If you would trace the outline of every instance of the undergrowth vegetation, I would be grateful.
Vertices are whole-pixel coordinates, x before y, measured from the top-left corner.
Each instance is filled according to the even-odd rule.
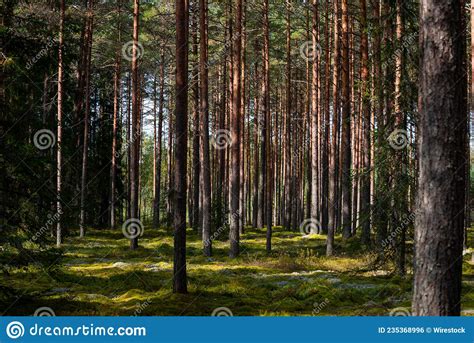
[[[411,271],[405,279],[392,274],[388,265],[385,269],[373,269],[374,255],[361,252],[356,236],[345,243],[337,236],[336,247],[341,253],[331,258],[325,257],[325,235],[302,236],[298,233],[276,228],[274,234],[273,254],[265,254],[265,231],[247,228],[241,243],[241,257],[234,259],[228,258],[228,242],[215,239],[212,259],[202,256],[201,241],[195,232],[188,230],[188,269],[189,295],[172,294],[172,266],[173,237],[169,230],[146,230],[137,251],[128,250],[129,242],[119,230],[89,230],[86,239],[69,237],[60,251],[41,251],[29,250],[22,253],[22,264],[16,264],[13,252],[1,254],[3,269],[0,280],[0,306],[4,315],[32,315],[38,307],[48,306],[58,315],[210,315],[217,307],[226,307],[235,315],[389,315],[394,308],[404,307],[409,311],[411,299]],[[463,314],[471,316],[474,305],[473,267],[470,254],[465,256],[463,292]]]

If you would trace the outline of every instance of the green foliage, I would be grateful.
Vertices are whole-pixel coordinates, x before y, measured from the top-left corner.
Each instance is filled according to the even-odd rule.
[[[214,241],[214,256],[208,259],[202,255],[202,243],[194,231],[188,229],[188,250],[189,294],[183,295],[173,294],[171,289],[172,265],[172,237],[166,229],[155,230],[146,228],[139,250],[133,251],[128,250],[128,242],[120,231],[102,230],[91,230],[86,239],[68,238],[65,243],[65,255],[60,265],[47,269],[50,262],[19,268],[12,267],[0,277],[0,303],[9,315],[30,315],[37,308],[46,304],[54,310],[57,315],[210,315],[216,307],[227,307],[236,315],[388,315],[391,309],[402,306],[410,308],[411,290],[411,276],[404,278],[392,276],[386,271],[363,271],[370,263],[371,255],[349,254],[328,258],[324,256],[325,237],[316,235],[310,238],[303,238],[297,233],[276,229],[274,233],[274,252],[270,255],[265,254],[265,230],[249,229],[243,237],[242,256],[236,259],[228,258],[228,242]],[[466,258],[464,265],[463,309],[472,309],[472,286],[469,282],[472,274],[472,266]],[[18,294],[23,295],[14,306],[8,307]],[[343,244],[340,237],[336,237],[337,246]]]

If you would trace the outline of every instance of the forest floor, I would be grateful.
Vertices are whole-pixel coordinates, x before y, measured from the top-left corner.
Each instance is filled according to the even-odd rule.
[[[404,278],[373,268],[374,255],[354,252],[360,249],[357,238],[342,243],[340,236],[336,238],[337,257],[325,258],[325,236],[313,235],[304,238],[299,232],[291,232],[275,227],[272,254],[267,256],[265,252],[265,230],[248,229],[242,238],[241,256],[233,260],[228,257],[228,242],[217,240],[213,242],[214,257],[210,258],[202,256],[201,242],[195,232],[188,230],[188,295],[172,294],[172,266],[173,241],[171,231],[147,229],[140,239],[140,248],[135,251],[128,250],[129,243],[120,230],[90,230],[84,239],[67,237],[60,260],[34,262],[20,268],[6,265],[0,277],[0,309],[4,315],[32,315],[36,309],[45,306],[53,309],[56,315],[210,315],[216,308],[225,307],[235,316],[254,315],[372,315],[409,314],[411,297],[411,272]],[[472,251],[464,257],[462,315],[474,315],[474,268],[471,258]],[[469,233],[471,243],[474,235],[472,228]]]

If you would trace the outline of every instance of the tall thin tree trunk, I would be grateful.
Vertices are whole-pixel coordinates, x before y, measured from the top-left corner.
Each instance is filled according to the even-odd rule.
[[[239,210],[240,194],[240,147],[241,101],[241,46],[242,24],[242,0],[236,0],[235,23],[235,28],[234,33],[238,39],[234,39],[232,49],[233,61],[232,72],[233,76],[232,83],[232,102],[231,125],[231,144],[230,148],[231,152],[230,179],[230,232],[229,236],[230,242],[230,257],[234,258],[238,256],[240,251],[240,232],[241,214]]]
[[[127,158],[127,172],[126,193],[127,191],[126,200],[126,218],[130,218],[131,191],[130,187],[131,183],[130,173],[131,167],[131,151],[130,147],[131,139],[130,141],[131,135],[131,93],[132,83],[131,72],[128,72],[127,79],[127,108],[126,131],[126,140],[128,147],[126,150]]]
[[[79,224],[80,228],[80,237],[84,237],[86,232],[85,225],[85,205],[87,172],[88,152],[89,128],[90,104],[90,83],[92,39],[93,22],[92,1],[88,1],[87,9],[88,23],[86,35],[87,39],[86,46],[87,46],[85,64],[85,90],[84,119],[83,140],[82,161],[81,178],[80,201],[80,220]]]
[[[319,90],[318,86],[319,72],[319,54],[316,53],[319,42],[319,15],[318,0],[313,0],[312,3],[313,8],[312,27],[312,43],[313,47],[312,66],[311,97],[311,178],[311,188],[312,192],[311,201],[311,218],[315,223],[319,223],[319,205],[320,207],[318,192],[320,191],[319,182],[319,146],[318,142],[319,136]],[[314,225],[314,222],[311,228],[315,227],[318,231],[313,233],[319,234],[320,225]]]
[[[323,233],[328,233],[328,222],[329,202],[329,161],[330,117],[330,92],[331,74],[330,76],[331,68],[330,61],[331,57],[330,53],[331,47],[331,39],[329,27],[329,20],[330,4],[329,0],[326,0],[325,17],[325,40],[327,47],[325,54],[325,90],[324,113],[323,140],[322,149],[322,162],[321,160],[322,178],[321,182],[322,196],[321,225]]]
[[[254,86],[255,92],[254,100],[255,104],[254,113],[254,164],[253,203],[253,207],[252,224],[254,228],[259,228],[263,226],[262,206],[260,206],[260,160],[259,156],[260,152],[260,139],[259,135],[260,125],[260,104],[259,83],[260,77],[258,60],[256,60],[254,66],[255,64],[255,82]],[[258,43],[259,42],[255,41],[255,50],[258,51]]]
[[[153,228],[159,228],[159,201],[158,194],[159,190],[158,173],[158,169],[162,170],[161,169],[161,165],[158,164],[158,144],[157,140],[158,132],[158,123],[159,119],[157,117],[157,104],[158,100],[156,75],[154,75],[153,86],[153,174],[153,201],[152,205],[153,219]]]
[[[291,167],[291,152],[290,131],[290,121],[292,101],[291,80],[291,67],[292,63],[291,54],[291,9],[292,7],[291,0],[286,0],[286,77],[285,87],[286,91],[286,105],[283,124],[284,146],[283,148],[284,152],[284,161],[283,165],[284,171],[284,211],[283,224],[286,229],[290,229],[292,223],[291,219],[293,195],[292,192]]]
[[[174,207],[173,211],[174,215],[174,268],[173,291],[177,293],[187,293],[186,250],[186,178],[187,158],[188,102],[188,14],[189,10],[187,0],[176,0],[176,78],[175,131],[176,137],[175,154]]]
[[[241,149],[240,178],[241,189],[240,194],[240,221],[239,227],[241,236],[244,232],[245,221],[246,213],[245,203],[246,189],[246,182],[247,182],[245,170],[246,162],[245,153],[247,148],[246,131],[245,121],[246,117],[246,90],[245,86],[246,82],[246,15],[247,1],[243,0],[242,9],[243,15],[242,13],[241,42],[241,106],[241,135],[242,139],[240,147]]]
[[[328,230],[326,254],[328,257],[334,254],[334,237],[337,226],[338,204],[338,173],[339,165],[338,150],[339,112],[339,86],[340,64],[340,56],[339,52],[340,48],[339,29],[339,0],[334,0],[334,57],[333,84],[333,128],[331,150],[329,186],[329,207]]]
[[[272,248],[272,206],[273,202],[272,191],[272,177],[273,173],[272,168],[271,133],[270,90],[269,53],[269,28],[268,15],[269,9],[268,4],[268,0],[264,0],[263,5],[263,25],[264,31],[263,62],[263,100],[262,98],[265,132],[263,144],[265,148],[265,171],[264,175],[265,187],[265,222],[267,227],[266,236],[266,249],[267,253],[270,253]]]
[[[361,223],[361,240],[363,244],[370,245],[370,236],[371,210],[370,205],[371,183],[370,173],[371,163],[371,122],[370,101],[369,78],[368,53],[367,18],[366,0],[360,0],[361,14],[360,26],[361,38],[361,107],[362,119],[363,123],[362,134],[363,158],[362,185],[360,201],[360,212],[361,218],[359,219]]]
[[[58,62],[58,83],[57,114],[57,186],[56,193],[57,199],[56,210],[59,217],[57,221],[56,230],[56,243],[57,247],[60,247],[62,243],[62,205],[61,201],[62,181],[62,125],[63,103],[63,60],[64,38],[64,28],[65,6],[65,0],[60,0],[60,12],[59,35]]]
[[[398,240],[398,244],[397,248],[398,252],[397,261],[397,273],[402,276],[406,273],[405,261],[406,257],[406,225],[402,224],[403,217],[408,211],[408,186],[406,178],[404,177],[406,165],[406,149],[394,150],[395,156],[393,192],[395,198],[392,203],[394,211],[393,219],[394,221],[393,227],[401,228]],[[400,50],[396,57],[395,64],[395,92],[394,97],[395,125],[395,130],[402,130],[406,136],[406,120],[403,112],[402,99],[403,56],[404,55],[403,40],[402,42],[404,31],[402,15],[402,0],[396,0],[396,31],[397,43]]]
[[[202,168],[201,172],[202,206],[202,224],[204,256],[212,256],[211,227],[211,186],[210,167],[209,130],[209,115],[208,92],[208,41],[207,0],[200,0],[199,4],[200,8],[200,17],[199,21],[200,33],[200,58],[199,62],[200,74],[200,111],[201,149],[201,158]]]
[[[117,30],[117,47],[114,70],[114,105],[113,120],[112,143],[111,173],[110,217],[110,225],[112,229],[115,229],[116,219],[115,221],[116,212],[115,208],[116,198],[116,183],[117,167],[116,162],[118,154],[117,153],[117,148],[118,120],[120,108],[120,90],[121,68],[121,0],[117,0],[118,17]]]
[[[160,66],[160,90],[159,97],[158,118],[158,122],[156,146],[155,187],[155,195],[153,205],[153,226],[157,229],[160,225],[160,206],[161,194],[162,154],[162,145],[163,123],[164,95],[165,73],[165,59],[164,52],[163,49],[161,53]]]
[[[342,216],[343,238],[349,238],[351,235],[351,204],[352,200],[351,195],[351,104],[350,85],[349,36],[349,27],[348,0],[342,0],[342,62],[342,81],[341,85],[342,91],[342,125],[341,148],[342,157],[341,160],[342,167],[341,184],[342,206]]]
[[[202,228],[200,220],[200,211],[201,213],[200,199],[201,169],[202,169],[200,157],[200,145],[201,141],[200,134],[200,99],[199,70],[198,41],[198,32],[199,10],[196,2],[192,11],[191,22],[192,34],[192,48],[193,60],[191,77],[192,83],[191,85],[193,97],[193,113],[192,158],[191,171],[192,175],[190,175],[192,181],[190,199],[190,204],[193,205],[189,207],[190,225],[202,236]]]
[[[132,73],[132,113],[131,144],[130,188],[131,195],[130,200],[130,220],[139,220],[139,161],[141,141],[140,115],[140,80],[138,72],[138,45],[139,23],[139,0],[134,0],[133,25],[133,38],[132,61],[131,71]],[[138,232],[133,232],[132,238],[130,240],[130,248],[133,250],[138,248]]]

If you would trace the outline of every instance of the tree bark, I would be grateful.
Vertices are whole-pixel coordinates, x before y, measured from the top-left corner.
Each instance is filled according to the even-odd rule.
[[[461,300],[462,248],[465,211],[464,207],[466,179],[464,165],[469,162],[465,148],[467,105],[464,91],[467,86],[463,51],[465,42],[463,19],[464,11],[462,2],[453,0],[435,1],[422,0],[420,12],[421,20],[420,37],[421,59],[420,73],[419,110],[420,115],[418,148],[419,154],[419,185],[417,197],[417,214],[415,222],[415,252],[413,305],[413,314],[420,316],[435,316],[460,315]]]
[[[331,69],[330,61],[331,57],[330,53],[331,47],[331,39],[329,27],[329,20],[330,4],[329,0],[326,0],[325,27],[325,39],[327,47],[325,54],[325,91],[324,114],[323,138],[321,164],[322,174],[321,187],[322,191],[321,218],[321,226],[323,233],[328,233],[328,228],[329,196],[328,194],[329,190],[329,151],[330,143],[329,145],[330,133],[330,97]]]
[[[370,204],[371,184],[370,174],[371,162],[371,122],[370,101],[369,78],[368,53],[367,18],[366,0],[360,0],[361,14],[360,26],[361,36],[361,108],[363,127],[362,137],[363,167],[361,182],[360,212],[361,234],[361,240],[364,245],[370,245],[371,240],[370,236],[371,210]]]
[[[230,257],[234,258],[238,256],[240,251],[240,231],[241,215],[239,206],[240,200],[240,147],[241,101],[241,46],[242,24],[242,0],[236,0],[235,25],[232,50],[233,59],[232,72],[233,76],[232,81],[232,102],[231,125],[231,144],[230,148],[231,152],[230,179],[230,232],[229,236],[230,242]]]
[[[117,47],[114,70],[114,105],[113,120],[112,143],[111,173],[110,217],[110,223],[111,229],[115,229],[116,220],[115,216],[116,190],[116,183],[117,167],[116,162],[118,154],[117,153],[117,148],[118,120],[120,108],[120,91],[121,69],[121,17],[121,0],[117,0],[118,17],[117,32]]]
[[[283,205],[284,203],[283,225],[286,229],[290,229],[292,223],[291,219],[292,209],[292,201],[293,197],[292,190],[293,186],[291,176],[291,153],[290,130],[290,122],[292,101],[291,82],[291,67],[292,63],[291,54],[291,6],[292,8],[291,0],[286,0],[286,80],[285,84],[286,92],[286,107],[284,112],[283,127],[283,140],[284,160],[283,165],[284,173],[283,171],[284,183],[284,198]]]
[[[64,28],[65,6],[65,0],[60,0],[60,12],[59,35],[58,62],[58,81],[57,116],[57,190],[57,200],[56,209],[58,217],[56,228],[56,243],[57,247],[60,247],[62,243],[62,205],[61,201],[62,181],[62,125],[63,103],[63,61],[64,39]]]
[[[349,38],[349,27],[348,0],[342,0],[342,51],[342,81],[341,85],[342,91],[342,114],[341,159],[342,168],[341,183],[342,207],[342,216],[343,238],[348,239],[351,235],[351,152],[351,100],[350,85]]]
[[[87,6],[88,25],[86,29],[86,36],[87,38],[86,43],[85,74],[84,78],[85,82],[85,92],[84,117],[83,140],[82,159],[81,178],[80,201],[80,220],[79,224],[80,228],[80,237],[84,237],[86,232],[85,225],[85,205],[87,172],[88,152],[89,126],[90,102],[90,77],[91,61],[92,39],[93,18],[92,1],[88,1]]]
[[[265,171],[264,175],[265,189],[265,222],[267,227],[266,236],[266,249],[267,253],[270,253],[272,248],[272,208],[273,201],[272,192],[272,163],[271,140],[270,90],[269,53],[269,43],[268,0],[264,0],[263,5],[263,27],[264,31],[263,62],[263,97],[262,101],[264,120],[265,133],[263,138],[264,140],[263,144],[265,148]]]
[[[311,218],[315,223],[319,223],[319,196],[318,194],[320,190],[319,183],[319,146],[318,142],[319,138],[319,89],[318,85],[319,73],[319,56],[316,52],[316,48],[319,43],[319,36],[318,27],[319,25],[318,0],[313,0],[312,3],[313,8],[312,29],[312,47],[313,51],[312,62],[311,100],[311,165],[311,189],[312,193],[311,200]],[[318,231],[314,233],[319,234],[320,225],[311,225],[311,227],[316,227]]]
[[[134,0],[133,25],[133,38],[132,61],[131,71],[132,73],[132,124],[130,142],[131,155],[130,176],[130,190],[131,194],[130,201],[130,219],[135,220],[139,220],[139,162],[141,139],[140,116],[140,81],[138,73],[138,46],[139,24],[139,0]],[[130,239],[130,247],[133,251],[138,248],[138,235],[134,235],[134,237]]]
[[[160,93],[159,97],[158,118],[158,124],[157,133],[158,135],[156,145],[156,170],[154,208],[153,216],[154,226],[157,229],[160,225],[160,205],[161,197],[162,159],[162,146],[163,124],[164,97],[165,75],[165,57],[163,49],[161,53],[160,74]]]
[[[188,10],[189,12],[187,0],[176,0],[176,89],[175,120],[175,133],[176,137],[175,154],[174,207],[173,211],[174,215],[174,268],[173,291],[177,293],[187,293],[186,250],[186,184],[187,152],[188,96]]]
[[[199,24],[200,30],[200,59],[199,63],[200,73],[200,102],[201,140],[201,158],[202,168],[201,172],[202,206],[202,228],[203,236],[202,236],[204,252],[204,256],[212,256],[211,226],[211,188],[210,167],[209,132],[208,78],[208,39],[207,0],[200,0],[200,20]]]
[[[340,50],[339,27],[339,0],[334,0],[334,57],[333,84],[333,128],[331,150],[329,184],[329,200],[328,223],[328,229],[326,253],[327,256],[332,256],[334,252],[334,237],[337,226],[337,222],[336,218],[338,214],[338,173],[339,165],[338,150],[339,114],[339,87],[340,65]]]
[[[190,199],[190,206],[189,211],[191,227],[200,235],[202,235],[202,226],[200,220],[200,214],[201,210],[200,199],[201,170],[200,149],[201,140],[200,135],[200,96],[199,73],[198,38],[198,27],[199,15],[197,2],[193,5],[191,20],[192,34],[192,48],[193,60],[191,77],[191,81],[193,104],[193,113],[192,158],[191,171],[190,176],[192,180]]]

